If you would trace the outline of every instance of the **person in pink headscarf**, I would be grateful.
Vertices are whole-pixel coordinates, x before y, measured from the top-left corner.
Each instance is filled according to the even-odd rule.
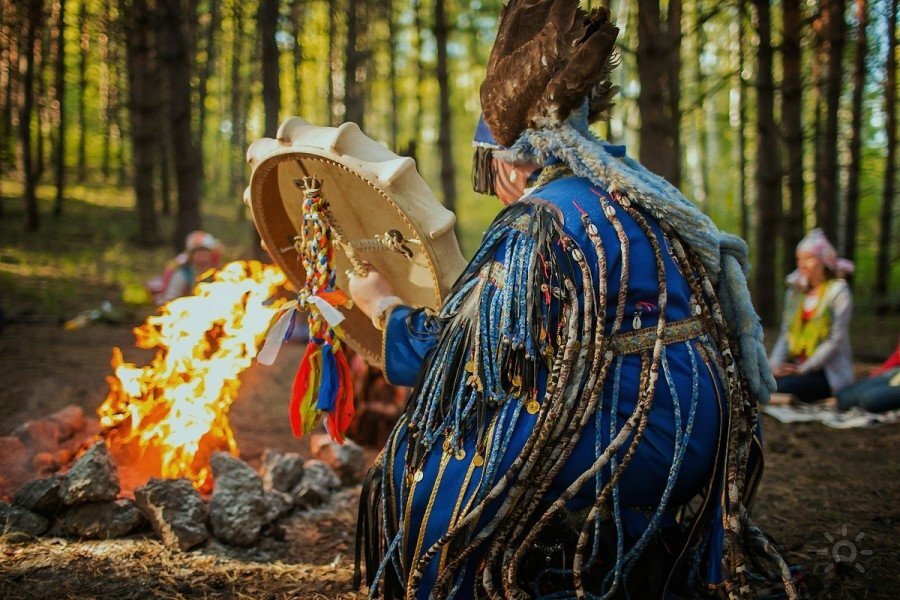
[[[819,228],[809,232],[796,248],[797,269],[786,278],[789,283],[780,334],[770,355],[769,362],[777,383],[777,392],[795,396],[802,402],[815,402],[832,396],[854,381],[849,336],[849,325],[852,309],[852,296],[843,275],[852,273],[854,266],[852,262],[838,257],[835,248]]]

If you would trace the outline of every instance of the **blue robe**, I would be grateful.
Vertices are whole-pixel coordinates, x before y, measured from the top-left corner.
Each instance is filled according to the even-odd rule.
[[[461,510],[471,502],[480,502],[525,446],[541,412],[530,413],[527,401],[509,394],[510,383],[497,373],[505,367],[497,364],[477,370],[483,390],[469,397],[452,376],[440,385],[435,383],[452,366],[439,364],[442,347],[460,343],[459,336],[476,334],[402,305],[389,313],[385,329],[385,374],[390,383],[417,387],[407,414],[394,431],[384,453],[391,492],[384,521],[393,525],[395,554],[384,561],[383,570],[402,582],[413,563],[447,531]],[[717,498],[727,419],[727,401],[716,351],[705,334],[698,338],[665,344],[653,402],[642,440],[611,495],[611,518],[617,526],[617,561],[607,582],[625,577],[653,532],[675,527],[675,510],[705,490],[706,500],[683,547],[681,559],[670,577],[672,587],[687,584],[688,576],[718,581],[722,537],[716,533]],[[587,179],[569,176],[552,181],[518,202],[519,217],[511,220],[498,217],[468,270],[461,277],[448,303],[462,305],[476,292],[482,299],[477,334],[482,339],[480,362],[502,362],[485,349],[510,338],[529,354],[539,353],[538,341],[531,338],[520,304],[526,292],[520,289],[534,280],[524,270],[535,228],[524,226],[536,209],[552,214],[568,243],[582,252],[591,277],[586,287],[578,268],[559,260],[579,289],[598,291],[599,259],[583,223],[595,224],[606,260],[606,309],[602,319],[605,335],[610,336],[618,307],[624,245],[601,204],[601,197],[612,207],[627,239],[629,270],[624,293],[624,318],[618,333],[655,328],[659,314],[660,281],[655,254],[644,229],[607,191],[596,188]],[[541,505],[549,505],[594,463],[635,410],[638,401],[642,355],[635,353],[614,356],[602,388],[600,403],[581,432],[576,447],[545,494]],[[666,287],[665,322],[682,322],[697,316],[691,288],[676,259],[670,241],[653,217],[637,208],[662,250]],[[565,504],[573,513],[593,504],[616,464],[624,459],[626,444],[596,477]],[[407,468],[410,419],[416,420],[424,426],[431,422],[432,440],[415,474]],[[475,571],[486,550],[483,545],[468,558],[453,583],[457,599],[473,597]],[[440,569],[453,558],[454,550],[446,546],[425,568],[415,597],[427,598]],[[496,516],[504,496],[490,503],[468,535],[469,541]],[[547,363],[538,361],[533,397],[543,402],[549,374]],[[559,321],[560,309],[551,302],[544,315],[549,323]],[[441,405],[439,395],[445,398],[440,414],[423,415],[421,407]],[[534,573],[536,595],[544,574]],[[583,293],[577,298],[581,309],[586,308]],[[449,397],[459,398],[446,409]],[[485,404],[474,418],[479,401]]]

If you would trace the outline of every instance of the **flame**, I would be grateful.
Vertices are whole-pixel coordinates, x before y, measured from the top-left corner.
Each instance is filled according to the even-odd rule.
[[[120,469],[123,489],[132,490],[152,476],[168,478],[188,477],[199,490],[209,490],[212,483],[208,460],[215,451],[226,450],[237,456],[237,446],[228,419],[228,412],[240,386],[239,374],[252,364],[259,344],[284,299],[269,302],[285,282],[285,276],[279,269],[253,261],[235,261],[207,275],[206,282],[197,284],[193,295],[171,301],[134,330],[137,347],[158,350],[149,366],[139,367],[125,361],[120,348],[114,348],[112,360],[114,375],[107,378],[111,390],[98,412],[108,446]]]

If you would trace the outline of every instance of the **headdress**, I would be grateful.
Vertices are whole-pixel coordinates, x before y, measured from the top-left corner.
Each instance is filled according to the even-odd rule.
[[[851,273],[855,270],[855,266],[853,262],[847,259],[838,257],[837,251],[820,228],[815,228],[806,234],[796,248],[797,252],[805,251],[810,253],[817,257],[826,267],[835,272],[838,277]]]

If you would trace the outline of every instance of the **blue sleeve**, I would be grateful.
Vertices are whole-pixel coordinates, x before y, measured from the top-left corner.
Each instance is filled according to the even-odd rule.
[[[411,386],[415,384],[425,357],[429,350],[436,345],[440,337],[440,330],[436,320],[421,310],[416,310],[408,306],[398,305],[389,312],[384,329],[384,376],[391,385]]]

